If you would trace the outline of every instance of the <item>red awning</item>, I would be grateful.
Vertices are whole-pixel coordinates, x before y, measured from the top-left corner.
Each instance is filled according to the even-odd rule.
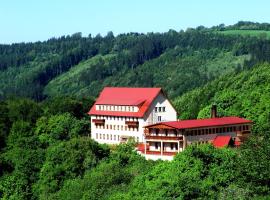
[[[213,146],[218,148],[223,147],[227,147],[229,144],[231,140],[231,136],[218,136],[214,139],[213,144]]]

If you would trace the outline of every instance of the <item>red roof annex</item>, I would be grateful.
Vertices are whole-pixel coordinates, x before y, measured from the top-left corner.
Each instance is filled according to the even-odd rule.
[[[206,127],[221,126],[228,125],[241,124],[252,123],[252,121],[248,120],[238,117],[222,117],[218,118],[213,118],[203,119],[185,120],[175,121],[165,122],[161,122],[157,124],[151,125],[146,126],[146,128],[151,128],[151,126],[159,125],[160,124],[168,126],[173,128],[180,129],[188,129],[195,128]]]
[[[146,112],[153,101],[158,95],[163,90],[160,88],[136,88],[114,87],[105,87],[96,101],[88,113],[88,114],[93,115],[98,115],[119,116],[142,117],[143,117]],[[137,112],[126,112],[112,111],[108,111],[96,110],[96,105],[108,105],[131,106],[139,106],[139,111]]]
[[[217,136],[213,141],[213,146],[218,148],[223,147],[227,147],[229,145],[231,138],[231,136]]]

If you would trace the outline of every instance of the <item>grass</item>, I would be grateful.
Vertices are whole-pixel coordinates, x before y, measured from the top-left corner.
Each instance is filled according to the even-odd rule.
[[[226,30],[224,31],[217,31],[217,33],[219,33],[227,35],[241,35],[246,36],[263,37],[268,37],[266,38],[270,39],[270,31],[260,30]]]

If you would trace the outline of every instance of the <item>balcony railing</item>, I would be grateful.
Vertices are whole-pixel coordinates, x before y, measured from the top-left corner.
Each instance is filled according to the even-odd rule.
[[[92,119],[92,122],[96,124],[104,124],[105,123],[105,119]]]
[[[175,140],[180,141],[178,140],[183,140],[183,137],[181,136],[153,136],[145,135],[145,139],[148,140],[146,139],[151,140]]]
[[[161,155],[161,152],[159,151],[146,151],[146,154],[157,155]],[[173,156],[177,154],[177,152],[163,152],[162,155]]]
[[[139,122],[137,121],[125,121],[125,124],[129,126],[130,127],[138,127],[139,126]]]

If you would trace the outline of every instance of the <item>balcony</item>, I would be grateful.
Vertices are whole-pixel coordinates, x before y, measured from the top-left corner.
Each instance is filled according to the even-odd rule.
[[[105,119],[92,119],[92,121],[93,123],[101,125],[105,123]]]
[[[129,126],[127,127],[138,127],[139,126],[139,122],[137,121],[125,121],[125,124]]]
[[[155,155],[161,155],[161,154],[165,156],[173,156],[177,154],[177,152],[162,152],[162,153],[159,151],[146,151],[145,155],[146,154]]]
[[[145,135],[145,139],[148,140],[171,140],[182,141],[183,139],[183,137],[181,136],[155,136],[151,135],[153,136]]]

